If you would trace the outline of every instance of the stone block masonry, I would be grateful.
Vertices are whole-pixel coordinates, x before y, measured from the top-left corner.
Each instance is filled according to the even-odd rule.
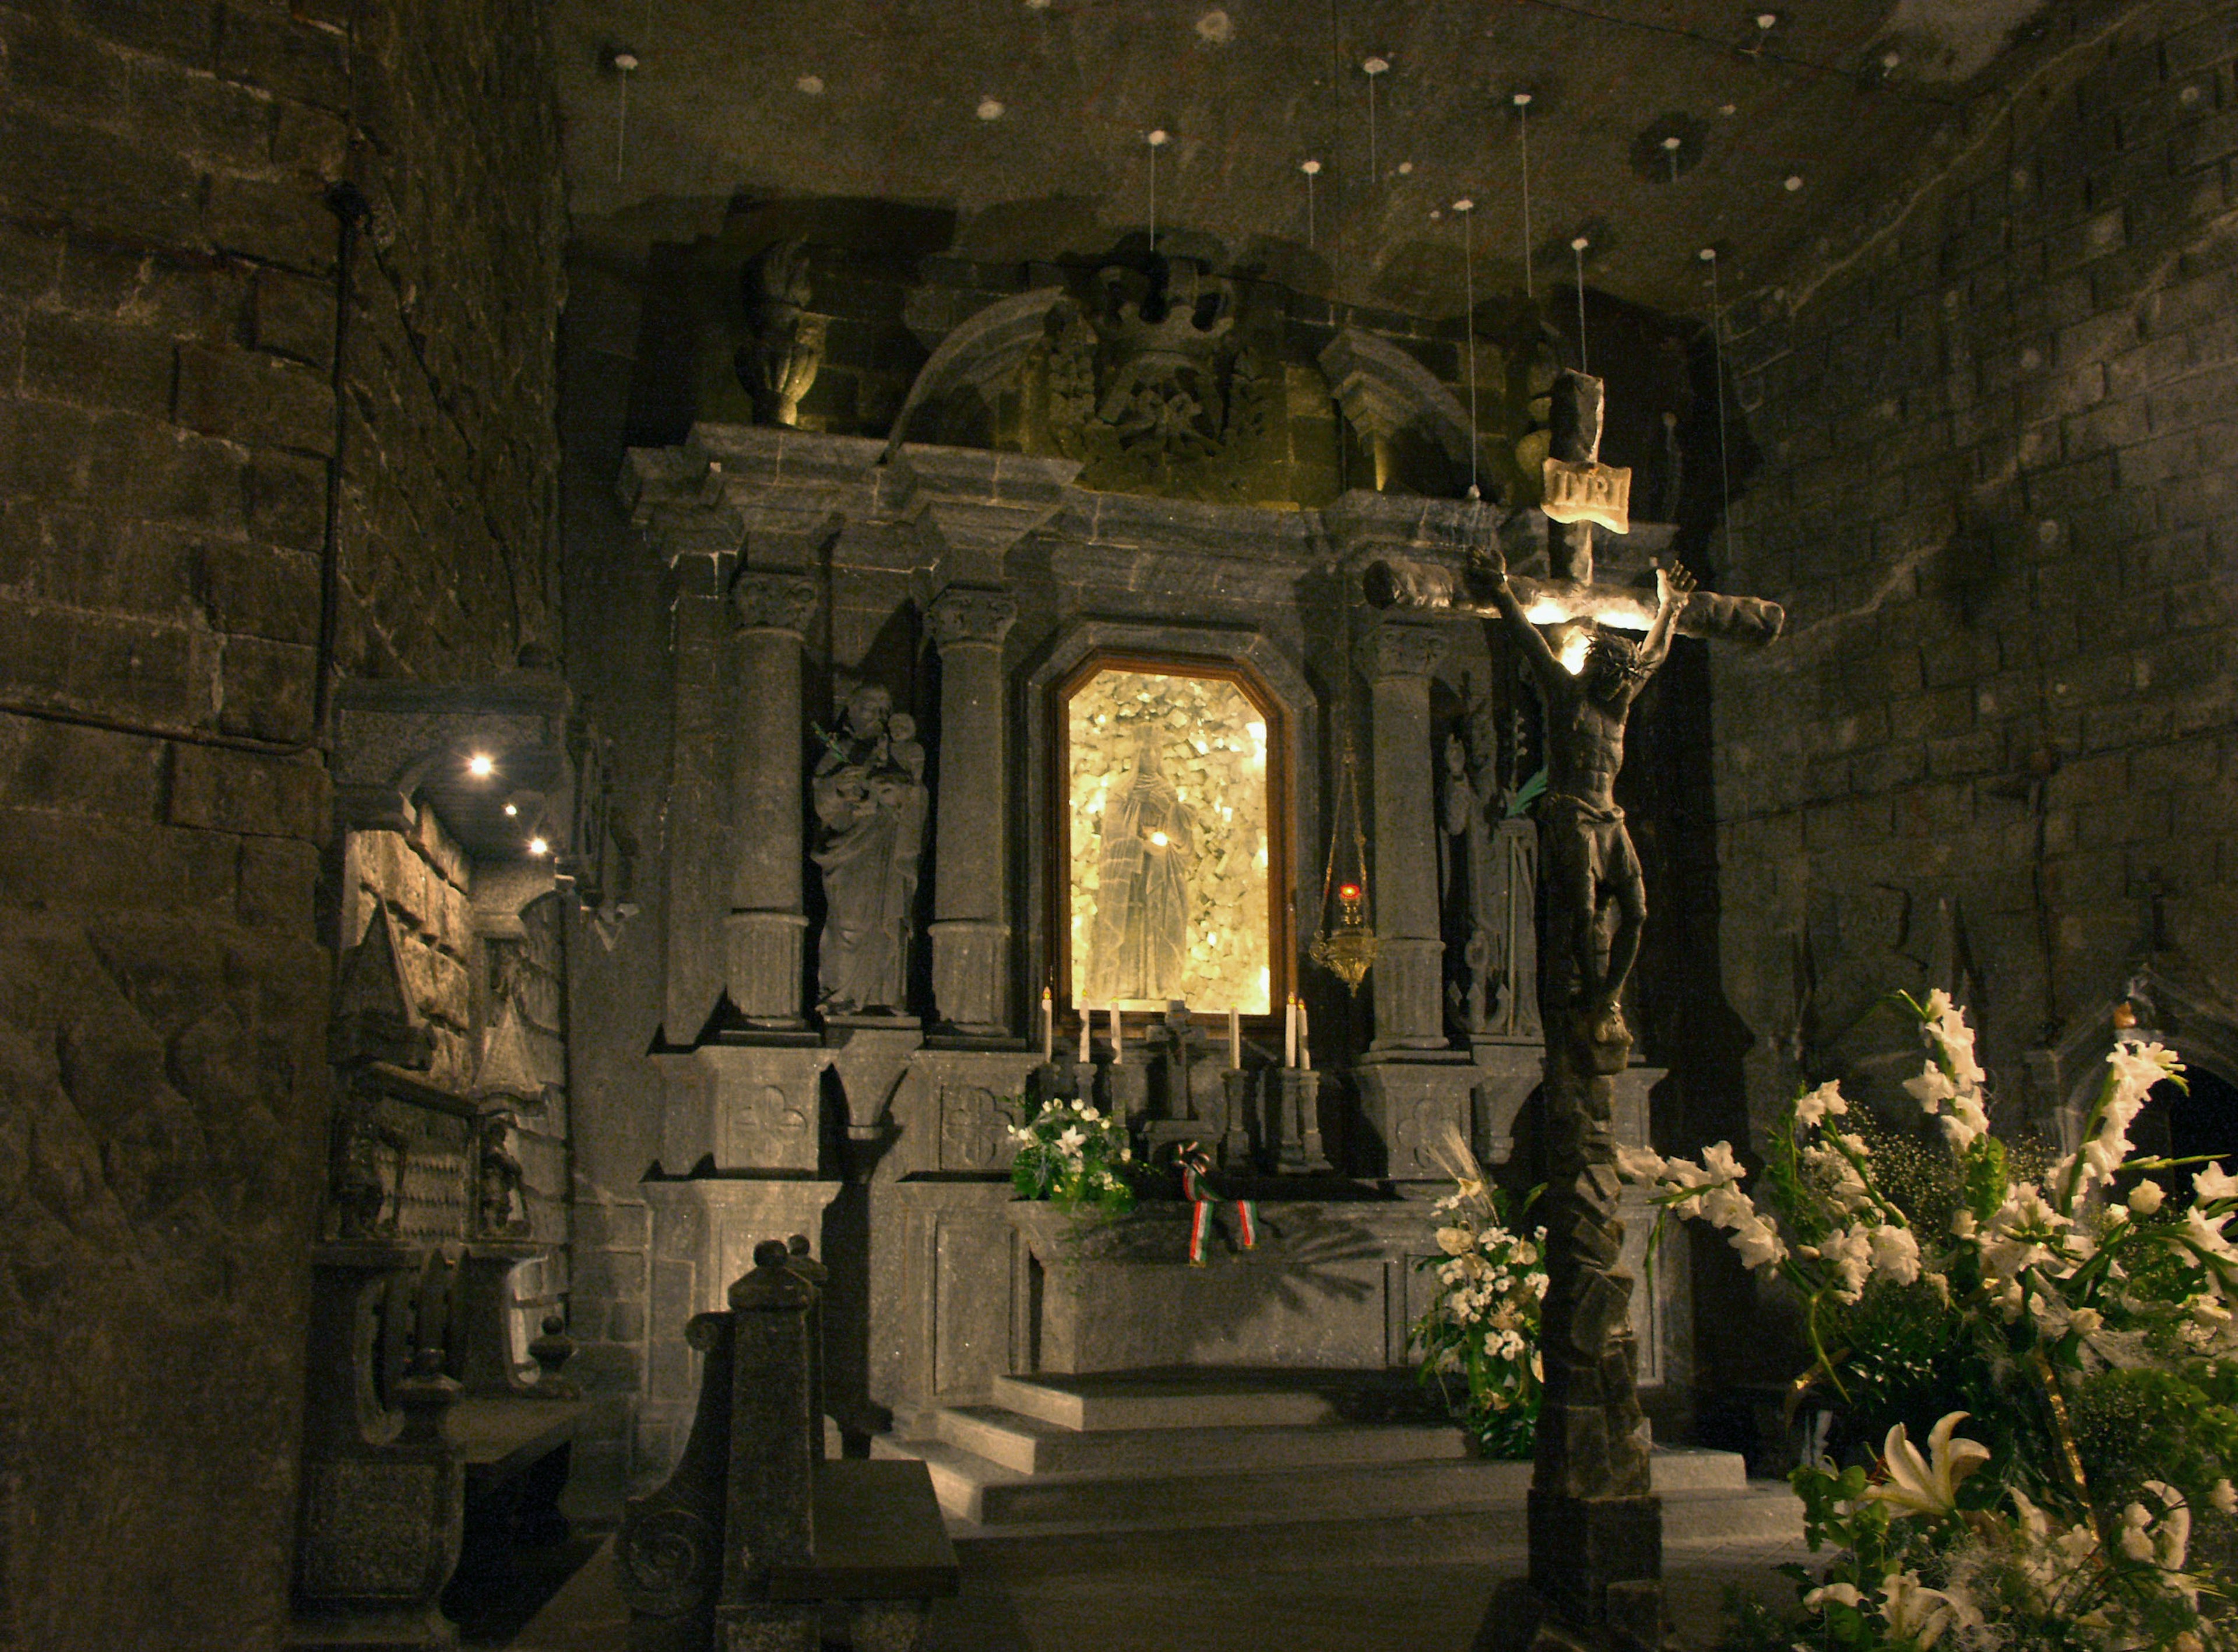
[[[1759,1124],[1793,1091],[1797,1055],[1818,1077],[1889,1046],[1899,1029],[1862,1021],[1876,995],[1925,982],[1970,988],[1994,1074],[2017,1095],[2023,1054],[2104,1008],[2142,962],[2224,1006],[2238,1001],[2238,961],[2228,939],[2238,905],[2238,507],[2229,464],[2238,447],[2238,327],[2231,323],[2238,239],[2230,165],[2238,147],[2238,6],[2196,3],[2051,9],[2047,27],[1923,165],[1860,221],[1857,240],[1729,318],[1727,367],[1763,462],[1733,510],[1733,584],[1791,604],[1791,634],[1780,653],[1713,662],[1727,988],[1761,1041],[1804,1028],[1800,1052],[1759,1044],[1751,1105]]]
[[[0,6],[0,1647],[275,1648],[286,1616],[308,1253],[327,1162],[326,1022],[334,915],[321,908],[329,787],[317,747],[323,557],[334,552],[334,667],[343,673],[484,677],[553,636],[553,377],[562,219],[545,9],[529,1],[102,3]],[[348,179],[370,206],[344,281],[329,188]]]

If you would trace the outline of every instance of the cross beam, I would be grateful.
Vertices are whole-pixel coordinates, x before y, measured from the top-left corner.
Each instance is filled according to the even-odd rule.
[[[1495,619],[1500,617],[1488,593],[1473,589],[1469,572],[1435,563],[1390,558],[1372,563],[1364,572],[1363,594],[1371,606]],[[1581,620],[1645,632],[1653,622],[1655,605],[1652,593],[1600,584],[1510,576],[1509,584],[1529,620],[1540,625]],[[1677,617],[1674,629],[1681,635],[1762,646],[1778,638],[1784,625],[1784,611],[1778,604],[1758,598],[1730,596],[1697,589]]]

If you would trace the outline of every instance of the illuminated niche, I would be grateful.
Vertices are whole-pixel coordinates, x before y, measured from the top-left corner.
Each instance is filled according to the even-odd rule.
[[[1269,708],[1234,672],[1129,663],[1086,665],[1064,692],[1060,709],[1066,803],[1063,913],[1071,1001],[1076,1006],[1163,1010],[1175,998],[1199,1012],[1269,1014],[1279,987],[1271,975],[1282,842],[1269,802],[1278,795],[1279,725]]]

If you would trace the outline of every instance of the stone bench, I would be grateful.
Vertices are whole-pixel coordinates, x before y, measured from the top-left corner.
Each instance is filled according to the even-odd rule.
[[[699,1406],[681,1457],[665,1485],[629,1503],[616,1545],[617,1580],[631,1609],[630,1652],[818,1652],[826,1609],[838,1608],[857,1652],[908,1652],[920,1644],[934,1599],[958,1592],[959,1568],[924,1464],[912,1461],[826,1460],[823,1444],[819,1354],[813,1334],[820,1271],[774,1239],[756,1246],[754,1270],[731,1287],[729,1310],[695,1316],[686,1335],[704,1358]]]

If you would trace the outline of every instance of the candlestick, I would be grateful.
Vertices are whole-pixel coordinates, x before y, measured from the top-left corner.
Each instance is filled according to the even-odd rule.
[[[1077,1061],[1083,1067],[1092,1061],[1091,1039],[1092,1008],[1083,1002],[1079,1007],[1080,1028]]]
[[[1301,1070],[1312,1071],[1309,1045],[1309,1017],[1301,996],[1297,1000],[1297,1012],[1299,1065]]]
[[[1285,1044],[1284,1067],[1294,1067],[1297,1065],[1298,1001],[1294,993],[1288,997],[1286,1003]]]
[[[1045,1065],[1053,1063],[1054,1021],[1053,994],[1051,989],[1046,987],[1042,995],[1041,1004],[1043,1024],[1043,1060]]]
[[[1240,1011],[1237,1008],[1230,1008],[1228,1018],[1228,1039],[1230,1049],[1230,1067],[1238,1069],[1241,1067],[1241,1053]]]
[[[1113,1049],[1113,1065],[1123,1065],[1122,1027],[1121,1012],[1116,1002],[1109,1007],[1109,1037]]]

